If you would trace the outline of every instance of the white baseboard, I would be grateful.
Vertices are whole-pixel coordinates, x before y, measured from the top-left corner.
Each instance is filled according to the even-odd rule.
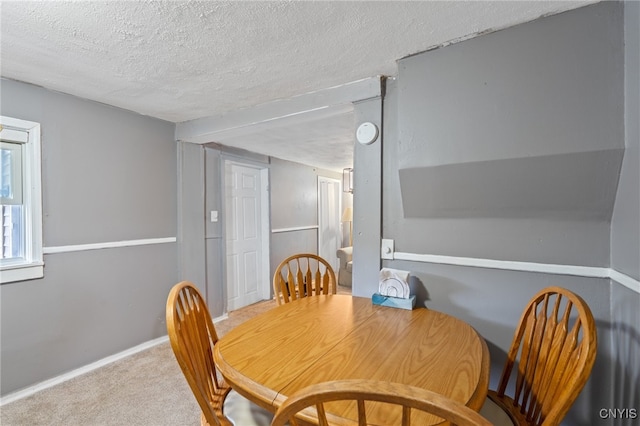
[[[62,383],[107,365],[158,345],[168,341],[168,336],[164,336],[159,338],[148,341],[136,346],[110,356],[104,358],[79,368],[47,380],[26,388],[7,395],[0,399],[0,407],[4,405],[32,395],[38,392]],[[212,320],[215,323],[227,319],[229,315],[225,314]]]
[[[127,357],[168,341],[168,335],[146,342],[110,356],[104,358],[79,368],[55,377],[26,388],[7,395],[0,399],[0,407],[4,405],[32,395],[36,393],[67,381]]]

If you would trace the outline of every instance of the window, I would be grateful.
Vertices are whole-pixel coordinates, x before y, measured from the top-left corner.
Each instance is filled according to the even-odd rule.
[[[40,143],[40,127],[38,123],[0,116],[0,215],[2,239],[0,250],[0,274],[2,283],[25,280],[43,277],[42,236],[41,180]]]

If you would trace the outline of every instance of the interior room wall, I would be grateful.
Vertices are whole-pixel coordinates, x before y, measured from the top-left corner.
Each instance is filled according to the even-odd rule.
[[[640,41],[640,4],[636,2],[626,2],[624,6],[625,14],[624,24],[625,32],[625,74],[624,78],[625,126],[625,153],[621,171],[611,228],[611,266],[618,271],[640,281],[640,192],[637,187],[640,177],[640,113],[639,103],[640,95]]]
[[[626,281],[623,283],[612,279],[611,308],[612,317],[609,325],[612,331],[614,360],[613,371],[613,399],[617,408],[640,408],[640,296],[637,283],[640,279],[640,191],[637,186],[640,181],[640,107],[640,10],[640,2],[624,2],[625,51],[625,150],[611,226],[611,268],[624,275],[616,278]],[[637,419],[628,418],[618,419],[618,424],[630,426],[637,423]],[[635,279],[635,291],[632,283],[628,278]]]
[[[568,416],[564,424],[575,425],[608,424],[594,421],[592,407],[611,406],[611,394],[598,392],[600,388],[611,389],[611,365],[614,355],[610,346],[611,331],[607,325],[611,315],[609,303],[609,279],[593,278],[450,265],[396,260],[384,260],[381,266],[410,271],[412,291],[417,295],[419,305],[451,314],[471,324],[485,339],[489,347],[491,358],[490,388],[495,389],[516,327],[525,305],[536,292],[547,286],[558,285],[580,294],[589,304],[598,323],[598,338],[601,343],[592,377]],[[399,174],[394,165],[398,155],[395,149],[398,143],[393,136],[396,126],[385,113],[385,165],[383,171],[383,198],[385,202],[383,212],[383,238],[394,239],[395,251],[404,251],[404,240],[394,233],[398,221],[402,221],[399,187]],[[396,83],[387,83],[386,108],[393,107],[397,99]],[[372,286],[366,292],[362,290],[362,281],[354,279],[355,286],[359,288],[358,293],[373,292],[377,289]],[[460,242],[458,233],[452,229],[450,239]],[[418,230],[421,225],[417,220],[412,223]]]
[[[354,104],[354,112],[356,127],[365,122],[372,123],[379,128],[380,136],[374,141],[368,144],[355,143],[354,158],[353,236],[352,271],[352,295],[370,297],[375,290],[371,286],[376,286],[378,281],[378,275],[381,265],[380,256],[382,232],[382,211],[380,206],[387,202],[380,190],[383,174],[383,139],[386,124],[383,119],[383,97],[374,97]]]
[[[625,147],[624,127],[623,4],[606,2],[571,11],[468,40],[401,60],[397,80],[388,80],[384,104],[384,139],[382,175],[382,238],[394,240],[396,252],[588,267],[609,267],[611,218]],[[615,337],[611,330],[610,279],[604,278],[462,266],[392,259],[382,265],[412,271],[412,284],[422,306],[450,313],[472,324],[487,339],[492,357],[491,386],[495,388],[513,333],[526,302],[541,288],[557,284],[580,294],[590,306],[597,321],[599,349],[592,377],[564,421],[569,425],[611,424],[613,419],[601,419],[599,409],[617,406],[612,389],[614,359],[627,356],[611,343]],[[376,280],[363,280],[354,263],[354,294],[369,295],[377,290]],[[582,181],[591,174],[585,169],[597,166],[601,172],[596,182]],[[634,315],[619,313],[632,322]],[[530,180],[518,175],[521,171],[529,174]],[[366,174],[357,179],[377,178]],[[471,191],[479,188],[482,197]]]
[[[207,284],[207,265],[207,243],[212,244],[209,240],[205,241],[205,148],[201,145],[177,141],[178,183],[177,198],[178,218],[178,259],[180,279],[192,282],[206,297],[213,318],[223,314],[223,307],[214,301],[222,299],[221,290],[209,291]],[[209,279],[215,280],[215,276]]]
[[[227,292],[225,285],[225,279],[226,267],[224,263],[224,239],[225,231],[223,227],[225,213],[224,212],[223,192],[221,189],[223,185],[224,164],[223,151],[211,148],[205,148],[205,192],[204,208],[205,216],[204,220],[206,264],[207,302],[213,317],[219,317],[225,312]],[[216,222],[212,222],[207,216],[207,212],[217,211],[220,219]]]
[[[341,174],[333,171],[316,168],[272,157],[270,168],[271,231],[271,277],[281,261],[293,254],[305,252],[317,254],[318,250],[318,175],[341,180]]]
[[[496,32],[400,61],[398,77],[399,103],[398,166],[403,219],[396,230],[403,242],[402,251],[534,262],[597,266],[608,266],[610,222],[624,147],[622,17],[620,4],[597,5]],[[458,235],[454,241],[449,237],[455,229]]]
[[[166,334],[164,309],[168,292],[178,279],[177,244],[173,242],[88,250],[74,248],[72,246],[176,237],[176,147],[174,139],[174,124],[18,82],[2,79],[0,83],[0,111],[2,115],[41,123],[42,133],[42,165],[44,268],[44,279],[10,283],[0,286],[0,305],[1,391],[3,396],[86,365]],[[61,252],[46,254],[46,248],[57,247]]]

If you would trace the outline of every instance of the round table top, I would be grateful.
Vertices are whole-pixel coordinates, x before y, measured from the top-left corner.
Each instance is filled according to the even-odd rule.
[[[305,298],[281,305],[247,321],[230,331],[217,342],[214,353],[215,361],[221,373],[234,389],[252,401],[274,412],[289,395],[309,385],[320,382],[345,379],[371,379],[409,384],[439,393],[477,410],[481,408],[487,394],[489,378],[489,352],[485,341],[470,325],[450,315],[424,308],[408,310],[373,305],[370,299],[343,295],[325,295]],[[345,404],[335,407],[337,417],[349,418],[354,410]],[[427,415],[418,424],[435,424],[441,421],[437,417]],[[375,424],[375,412],[368,420]]]

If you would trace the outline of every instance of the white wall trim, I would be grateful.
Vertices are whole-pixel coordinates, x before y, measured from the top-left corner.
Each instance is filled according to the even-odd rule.
[[[177,237],[168,237],[162,238],[145,239],[98,243],[75,245],[44,247],[42,252],[45,254],[53,254],[71,252],[102,249],[126,247],[144,245],[160,244],[169,243],[173,243],[177,241]]]
[[[84,374],[105,366],[114,362],[161,344],[169,340],[167,335],[159,338],[148,341],[113,355],[104,358],[97,361],[58,376],[21,390],[7,395],[0,399],[0,407],[4,405],[32,395],[38,392],[52,387]]]
[[[615,281],[624,286],[640,294],[640,281],[634,279],[614,269],[609,269],[610,273],[610,278]]]
[[[279,233],[297,231],[306,230],[317,229],[320,227],[317,225],[312,225],[308,226],[304,226],[296,227],[284,228],[272,229],[271,233]]]
[[[262,294],[262,299],[269,299],[271,295],[271,281],[270,258],[271,254],[270,247],[270,239],[269,230],[271,222],[270,195],[269,185],[270,177],[270,170],[267,166],[260,169],[261,185],[261,206],[262,212],[261,223],[262,245],[262,253],[263,257],[262,262],[262,269],[261,276],[266,277],[266,285],[261,286]]]
[[[483,268],[545,273],[603,278],[608,278],[607,268],[569,265],[549,264],[529,262],[507,261],[490,259],[462,257],[395,252],[393,258],[397,260],[405,260],[430,263],[446,264],[462,266],[479,267]]]
[[[168,336],[163,336],[133,347],[71,371],[34,385],[7,395],[0,399],[0,407],[4,405],[32,395],[38,392],[52,387],[115,362],[168,341]],[[212,322],[216,323],[228,319],[228,315],[226,315],[214,318]]]
[[[400,252],[393,252],[393,259],[419,262],[494,269],[541,273],[561,275],[579,276],[593,278],[607,278],[615,281],[634,291],[640,293],[640,281],[634,279],[613,269],[604,267],[596,267],[528,262],[508,261],[489,259],[435,255]]]

